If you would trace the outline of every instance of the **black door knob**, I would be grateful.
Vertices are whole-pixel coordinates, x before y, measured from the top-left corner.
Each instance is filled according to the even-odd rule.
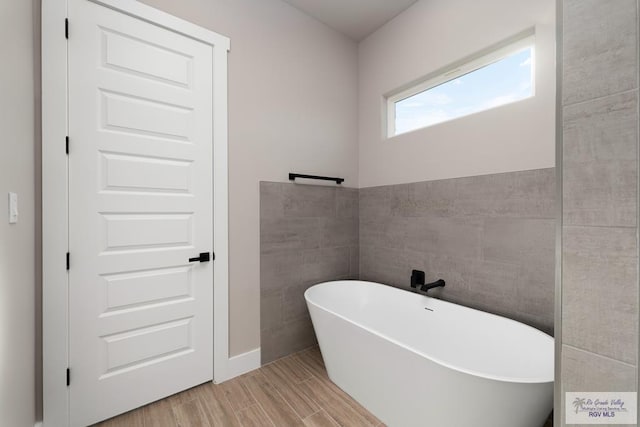
[[[189,257],[189,262],[209,262],[210,260],[210,253],[208,252],[202,252],[204,253],[200,253],[198,257],[190,258]]]

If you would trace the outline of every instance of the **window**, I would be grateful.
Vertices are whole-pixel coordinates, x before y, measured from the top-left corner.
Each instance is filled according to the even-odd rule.
[[[387,98],[388,132],[389,137],[401,134],[528,98],[534,96],[534,37],[531,30],[524,36],[519,36],[515,42],[503,43],[499,48],[495,48],[440,71],[405,90],[393,94]]]

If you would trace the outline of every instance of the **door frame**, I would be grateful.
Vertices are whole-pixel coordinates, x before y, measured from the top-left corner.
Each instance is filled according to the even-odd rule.
[[[67,157],[65,143],[68,132],[68,57],[65,29],[69,0],[42,0],[42,231],[43,287],[42,291],[43,397],[43,426],[68,426],[70,421],[69,392],[67,385],[67,373],[69,352],[68,297],[68,275],[66,264],[69,230]],[[136,1],[128,0],[84,0],[95,3],[173,31],[212,46],[214,59],[213,78],[213,248],[216,257],[214,265],[213,335],[214,357],[212,362],[215,382],[222,382],[230,377],[228,334],[228,269],[228,186],[227,57],[231,41],[226,37]],[[73,37],[73,22],[69,22],[69,37]]]

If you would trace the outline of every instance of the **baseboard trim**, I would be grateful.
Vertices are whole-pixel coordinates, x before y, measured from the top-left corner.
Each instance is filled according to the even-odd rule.
[[[257,348],[248,352],[238,355],[229,358],[226,371],[226,375],[223,381],[226,381],[261,367],[261,349]]]

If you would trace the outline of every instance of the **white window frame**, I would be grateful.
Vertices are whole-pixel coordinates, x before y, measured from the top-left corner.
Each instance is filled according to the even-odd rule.
[[[65,138],[68,134],[67,97],[67,41],[65,37],[65,20],[67,16],[67,0],[42,0],[42,142],[43,310],[43,427],[60,427],[69,425],[69,394],[65,376],[68,366],[68,277],[65,265],[65,256],[68,250],[68,195],[67,158],[64,147]],[[213,165],[214,171],[213,204],[214,224],[213,249],[216,255],[214,270],[214,320],[213,329],[214,357],[212,361],[215,382],[221,382],[259,366],[259,351],[229,358],[228,294],[229,290],[228,198],[227,55],[231,45],[228,38],[139,2],[130,0],[87,0],[187,36],[212,46],[214,53],[213,89],[215,94],[212,119],[215,124],[213,138]],[[73,37],[73,22],[69,22],[69,38]]]
[[[386,120],[387,138],[391,138],[441,123],[440,122],[418,128],[411,131],[396,134],[396,111],[395,104],[403,100],[473,72],[528,48],[532,48],[532,95],[524,99],[535,96],[535,28],[530,28],[512,37],[438,70],[408,84],[386,95]]]

